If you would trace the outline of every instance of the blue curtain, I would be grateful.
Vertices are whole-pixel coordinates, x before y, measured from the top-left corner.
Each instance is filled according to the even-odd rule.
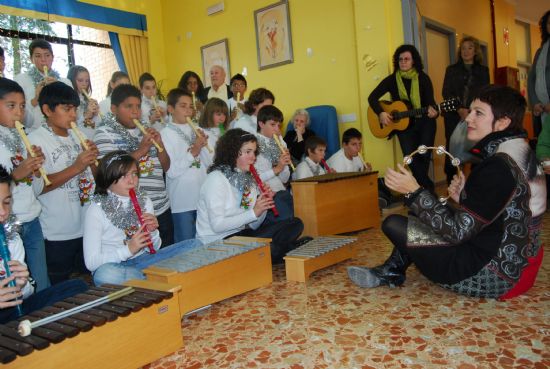
[[[128,73],[122,52],[119,40],[118,34],[114,32],[109,32],[109,36],[112,48],[114,52],[120,70],[126,73]]]

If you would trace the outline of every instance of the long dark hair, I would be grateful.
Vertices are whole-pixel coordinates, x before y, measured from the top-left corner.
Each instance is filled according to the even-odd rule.
[[[236,167],[236,163],[242,147],[245,143],[252,142],[258,143],[256,136],[239,128],[235,128],[227,131],[218,141],[215,148],[214,162],[208,169],[208,173],[209,173],[217,169],[221,166],[226,165],[233,169]],[[258,156],[258,147],[254,155]]]
[[[130,155],[127,151],[122,150],[118,150],[109,153],[100,160],[96,175],[96,184],[95,193],[105,195],[108,189],[112,184],[117,182],[121,178],[134,166],[138,171],[138,177],[139,175],[139,168],[137,160]]]
[[[414,45],[405,44],[398,47],[395,51],[392,58],[393,64],[394,73],[399,70],[399,55],[405,52],[410,52],[412,56],[413,62],[413,68],[415,68],[417,72],[421,72],[423,69],[423,65],[421,57],[418,51]]]
[[[192,71],[186,71],[181,77],[179,82],[178,83],[178,87],[191,94],[191,91],[188,90],[187,85],[189,79],[193,77],[197,80],[198,84],[198,86],[196,94],[196,98],[200,99],[202,103],[206,100],[204,96],[204,86],[201,79],[198,74]]]
[[[542,38],[541,46],[547,41],[550,36],[550,35],[547,28],[548,19],[550,16],[550,11],[549,9],[542,17],[539,22],[539,26],[541,34],[541,40]]]

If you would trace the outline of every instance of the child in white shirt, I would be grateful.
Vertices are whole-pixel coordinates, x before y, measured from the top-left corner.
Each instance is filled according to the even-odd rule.
[[[329,168],[324,166],[325,165],[324,160],[326,149],[326,141],[322,138],[318,136],[310,136],[305,143],[305,150],[307,155],[298,165],[295,172],[293,174],[293,179],[297,180],[320,175],[326,174]]]
[[[372,166],[368,163],[363,164],[363,161],[359,157],[362,145],[362,135],[356,128],[350,128],[343,133],[342,142],[342,148],[330,157],[327,162],[329,167],[340,173],[347,172],[372,171]]]
[[[53,82],[42,89],[39,96],[39,103],[42,111],[46,118],[46,123],[32,132],[29,136],[30,142],[41,147],[45,157],[44,168],[52,184],[43,187],[42,192],[38,198],[42,206],[42,211],[39,218],[45,239],[47,267],[50,280],[52,284],[68,279],[73,271],[85,272],[82,253],[83,217],[94,188],[94,180],[90,166],[95,164],[98,152],[94,143],[87,140],[88,149],[84,151],[70,127],[70,123],[75,121],[77,116],[76,111],[80,101],[74,89],[61,82]]]
[[[173,256],[182,248],[199,244],[195,239],[176,244],[159,250],[161,243],[158,230],[159,223],[153,213],[153,204],[144,191],[137,190],[139,182],[139,169],[137,160],[126,151],[114,151],[102,158],[96,174],[97,180],[97,185],[92,204],[86,214],[84,233],[84,255],[87,268],[93,273],[94,284],[99,285],[107,283],[120,284],[130,279],[145,279],[142,269],[165,258]],[[130,192],[133,188],[136,192],[137,200],[142,211],[142,226],[130,197]],[[154,254],[151,249],[155,250]]]
[[[247,82],[244,76],[240,74],[236,74],[231,78],[230,83],[230,88],[233,95],[228,101],[230,116],[229,122],[232,122],[240,118],[243,114],[244,104],[246,101],[245,97],[245,93],[247,89]]]
[[[213,151],[201,150],[201,159],[208,167],[213,163],[214,150],[219,139],[225,132],[228,128],[228,118],[229,116],[227,104],[222,99],[216,98],[209,98],[204,106],[204,110],[199,119],[199,125],[206,135],[208,140],[208,147]]]
[[[195,135],[194,131],[187,122],[187,118],[192,118],[193,114],[192,96],[184,90],[178,88],[170,91],[167,95],[169,119],[165,129],[160,133],[170,160],[170,166],[166,173],[166,183],[174,226],[174,241],[177,242],[196,237],[196,211],[200,188],[206,177],[207,164],[201,158],[200,153],[206,151],[207,137],[198,129],[199,136]]]
[[[89,72],[85,67],[76,65],[71,67],[68,72],[67,77],[71,82],[73,87],[78,94],[80,99],[80,104],[77,110],[77,124],[79,128],[85,135],[88,139],[92,140],[96,126],[101,122],[99,107],[98,102],[90,97],[92,93],[92,89]]]
[[[122,84],[130,84],[130,80],[128,74],[124,72],[120,71],[114,71],[108,83],[107,90],[107,94],[106,98],[99,103],[99,107],[101,115],[105,117],[109,113],[111,112],[111,95],[113,90],[118,86]]]
[[[254,90],[250,93],[249,98],[244,105],[244,114],[239,118],[231,122],[231,128],[239,128],[253,134],[256,134],[258,126],[257,125],[257,114],[262,107],[268,105],[273,105],[275,101],[275,98],[272,92],[264,88],[259,88]]]
[[[268,223],[264,222],[267,211],[274,206],[273,193],[265,183],[266,193],[261,194],[258,186],[249,171],[251,166],[255,162],[257,150],[257,137],[240,129],[232,129],[219,139],[213,164],[209,169],[209,173],[206,180],[201,188],[197,213],[197,236],[204,243],[223,239],[233,235],[272,238],[271,253],[273,263],[281,263],[285,254],[296,247],[296,241],[303,230],[303,222],[297,218],[291,218],[275,223]]]
[[[165,126],[167,118],[167,108],[166,102],[158,99],[158,92],[155,78],[149,73],[144,73],[140,76],[139,81],[140,88],[142,95],[142,104],[141,102],[142,117],[155,129],[160,132]]]

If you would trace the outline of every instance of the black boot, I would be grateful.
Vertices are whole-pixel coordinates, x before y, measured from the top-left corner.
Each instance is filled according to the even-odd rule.
[[[406,277],[406,270],[412,262],[409,256],[401,251],[395,246],[391,255],[382,265],[372,268],[354,266],[348,267],[348,275],[353,282],[361,287],[370,288],[386,285],[392,288],[404,284]]]

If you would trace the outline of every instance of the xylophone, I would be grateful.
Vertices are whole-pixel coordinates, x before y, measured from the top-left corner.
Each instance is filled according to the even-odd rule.
[[[272,283],[272,271],[270,247],[270,239],[243,237],[233,237],[228,239],[198,246],[183,252],[171,258],[163,260],[143,270],[148,280],[172,284],[180,285],[182,289],[180,296],[180,307],[182,315],[194,310]]]
[[[17,331],[19,321],[13,321],[0,326],[0,363],[9,363],[9,368],[61,368],[65,367],[84,368],[134,368],[142,366],[175,351],[183,345],[178,300],[171,292],[134,287],[134,292],[119,299],[42,326],[34,328],[29,336],[21,337]],[[87,291],[20,318],[35,321],[99,298],[121,289],[123,286],[105,285],[101,287],[92,287]],[[172,286],[175,293],[177,286]]]
[[[291,251],[284,256],[286,274],[287,280],[301,282],[305,282],[313,272],[335,264],[342,261],[356,256],[357,251],[353,244],[356,240],[355,238],[336,236],[329,236],[325,237],[317,237],[301,246]]]

